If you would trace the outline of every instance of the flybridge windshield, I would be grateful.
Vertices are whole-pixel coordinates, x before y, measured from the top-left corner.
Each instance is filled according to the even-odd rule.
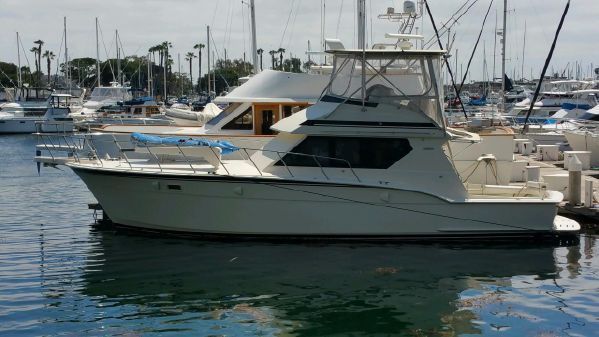
[[[108,99],[123,100],[127,100],[131,99],[131,94],[127,88],[107,87],[96,87],[91,94],[90,100],[104,100]]]
[[[365,74],[364,87],[362,83],[362,53],[335,54],[334,69],[328,89],[327,94],[347,99],[358,100],[373,103],[383,103],[407,108],[425,114],[439,124],[443,126],[442,115],[442,86],[439,73],[440,65],[440,55],[434,54],[424,54],[408,55],[401,53],[373,53],[366,53],[364,70]]]

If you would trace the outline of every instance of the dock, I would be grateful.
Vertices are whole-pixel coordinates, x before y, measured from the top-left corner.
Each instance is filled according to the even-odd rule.
[[[548,189],[556,190],[563,193],[565,199],[560,204],[558,210],[558,214],[579,219],[583,219],[584,227],[599,228],[599,169],[591,169],[581,171],[582,184],[581,189],[581,204],[571,204],[568,199],[569,193],[567,184],[568,180],[568,170],[564,168],[564,160],[552,161],[541,161],[539,153],[533,153],[527,155],[515,154],[515,161],[526,161],[526,167],[532,167],[536,166],[540,168],[540,180],[545,182]],[[592,192],[587,193],[586,188],[588,186],[592,186]],[[561,180],[562,183],[550,180]],[[584,182],[592,182],[591,185]]]

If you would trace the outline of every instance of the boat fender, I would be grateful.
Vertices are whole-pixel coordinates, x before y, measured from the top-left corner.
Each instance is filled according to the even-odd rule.
[[[152,185],[154,189],[159,190],[161,189],[160,182],[158,181],[154,181],[150,184]]]
[[[233,190],[235,194],[239,195],[243,195],[243,188],[240,186],[236,187]]]
[[[384,192],[380,194],[380,199],[385,202],[389,202],[390,200],[390,196],[388,192]]]

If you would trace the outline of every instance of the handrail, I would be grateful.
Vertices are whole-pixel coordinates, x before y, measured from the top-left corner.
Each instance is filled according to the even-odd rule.
[[[179,145],[177,145],[177,147],[179,151],[183,156],[188,163],[190,167],[194,172],[195,173],[197,173],[191,162],[189,161],[187,157],[181,149]]]
[[[75,161],[81,162],[80,153],[88,153],[90,160],[97,160],[101,167],[105,167],[103,155],[99,152],[95,142],[106,142],[114,144],[121,156],[114,159],[126,162],[130,170],[143,169],[151,168],[143,165],[134,165],[123,149],[122,143],[130,143],[130,141],[118,140],[113,133],[109,139],[95,139],[84,135],[80,141],[82,145],[76,145],[74,139],[71,145],[68,138],[80,137],[80,134],[66,135],[55,138],[59,140],[63,138],[66,145],[62,148],[55,145],[56,143],[49,134],[38,133],[39,141],[43,143],[44,149],[50,153],[53,161],[60,159],[54,151],[66,151],[73,154]],[[349,161],[345,159],[302,153],[272,150],[257,148],[239,147],[240,160],[251,164],[260,176],[264,176],[264,171],[256,162],[249,153],[274,154],[275,158],[268,156],[272,161],[278,159],[290,177],[296,177],[293,171],[297,168],[286,162],[285,157],[287,155],[307,157],[313,160],[323,176],[327,180],[333,179],[326,169],[341,169],[341,172],[347,172],[343,170],[348,168],[352,175],[359,183],[361,180]],[[194,174],[201,174],[200,170],[193,164],[197,159],[187,153],[179,144],[173,145],[164,144],[150,145],[134,141],[134,146],[146,149],[146,160],[151,159],[150,164],[154,161],[161,173],[167,168],[162,159],[151,149],[162,147],[175,147],[177,152],[173,152],[175,160],[186,163]],[[235,159],[222,160],[222,155],[211,146],[210,150],[227,175],[232,175],[229,166]],[[337,165],[323,166],[325,161],[342,163]]]

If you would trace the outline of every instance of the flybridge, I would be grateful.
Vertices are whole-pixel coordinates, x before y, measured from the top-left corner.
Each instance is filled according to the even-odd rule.
[[[361,55],[364,53],[370,57],[374,57],[379,56],[388,57],[393,54],[402,55],[438,55],[440,56],[446,54],[446,50],[416,50],[394,49],[369,49],[365,50],[357,49],[344,49],[340,50],[327,50],[326,52],[331,54],[338,55],[346,54],[347,55]]]
[[[333,98],[342,102],[360,104],[364,108],[381,104],[398,107],[416,114],[426,116],[429,122],[433,122],[440,127],[444,127],[442,100],[443,95],[440,71],[440,63],[445,50],[418,50],[374,49],[365,50],[351,49],[349,50],[332,50],[327,52],[333,54],[333,70],[330,81],[323,93],[321,100]]]

